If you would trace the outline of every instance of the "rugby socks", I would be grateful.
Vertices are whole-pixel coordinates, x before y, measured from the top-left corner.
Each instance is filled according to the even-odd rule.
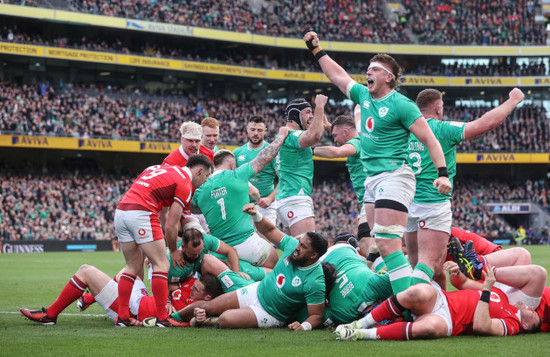
[[[166,308],[168,296],[168,273],[166,272],[153,271],[151,283],[151,288],[152,290],[157,312],[157,318],[160,320],[164,320],[168,318],[168,313]]]
[[[359,331],[363,333],[363,339],[368,340],[408,340],[412,339],[412,327],[413,323],[409,322],[400,322],[392,324],[369,329],[359,329]]]
[[[411,285],[412,269],[410,264],[404,254],[401,250],[392,253],[385,257],[384,259],[390,279],[390,283],[394,294],[396,294],[407,289]]]
[[[123,272],[120,276],[118,284],[118,315],[122,320],[129,319],[130,315],[129,308],[129,302],[136,276],[134,275]],[[165,296],[164,303],[166,303],[167,299]]]
[[[87,287],[87,285],[74,275],[64,288],[59,296],[54,303],[47,308],[47,313],[49,317],[55,317],[69,305],[73,302],[77,300],[83,294]]]
[[[413,285],[421,283],[425,283],[430,284],[434,274],[433,270],[425,264],[423,263],[418,263],[415,267],[413,271],[411,282],[411,285]]]
[[[370,327],[385,320],[389,320],[402,315],[402,313],[406,310],[397,300],[396,294],[392,296],[373,309],[373,310],[364,317],[359,320],[359,321],[363,327]]]

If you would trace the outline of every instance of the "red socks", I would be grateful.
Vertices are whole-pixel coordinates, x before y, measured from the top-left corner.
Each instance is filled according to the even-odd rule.
[[[151,286],[152,291],[155,302],[157,313],[157,318],[160,320],[164,320],[168,318],[168,313],[166,308],[168,295],[168,272],[162,272],[154,271],[152,275]]]
[[[408,340],[412,339],[412,324],[414,323],[408,322],[399,322],[388,325],[376,327],[376,331],[377,339],[384,340]]]
[[[381,321],[392,319],[401,315],[405,309],[397,300],[396,296],[394,295],[388,299],[371,311],[371,315],[373,319],[377,322],[383,322]]]
[[[127,319],[130,317],[129,306],[129,302],[134,283],[136,276],[126,273],[122,273],[119,279],[118,286],[118,316],[122,319]]]
[[[74,275],[64,288],[59,296],[54,303],[50,305],[47,309],[47,313],[49,317],[55,317],[68,306],[79,298],[87,288],[87,285]]]

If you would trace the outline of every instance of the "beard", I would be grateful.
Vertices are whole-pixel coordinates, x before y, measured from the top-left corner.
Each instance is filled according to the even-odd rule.
[[[292,253],[289,257],[288,255],[288,260],[293,266],[297,267],[301,267],[303,263],[304,263],[306,259],[304,258],[295,258]]]
[[[262,138],[259,138],[255,140],[253,138],[249,137],[250,144],[251,142],[254,146],[255,145],[259,144],[262,140]]]

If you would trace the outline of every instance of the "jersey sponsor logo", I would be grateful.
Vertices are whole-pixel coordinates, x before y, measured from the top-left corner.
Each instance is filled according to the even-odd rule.
[[[374,130],[375,123],[374,122],[374,118],[372,117],[368,117],[365,123],[365,127],[366,131],[370,133],[371,132]]]
[[[281,273],[277,276],[276,280],[276,284],[278,288],[282,288],[284,285],[286,281],[286,278],[284,274]]]
[[[181,299],[181,294],[182,294],[180,289],[176,289],[178,290],[173,291],[171,295],[171,299],[176,301]]]
[[[387,107],[383,107],[379,109],[379,116],[381,117],[385,117],[387,114],[389,110],[389,108]]]
[[[369,109],[370,105],[370,104],[366,99],[363,103],[363,107],[366,109]]]
[[[295,276],[292,281],[291,285],[294,287],[296,287],[300,286],[302,282],[301,283],[301,279],[297,276]]]
[[[243,155],[239,155],[237,159],[239,161],[245,161],[246,159],[247,158]]]
[[[423,220],[420,220],[418,223],[419,228],[425,228],[426,224],[427,223]]]

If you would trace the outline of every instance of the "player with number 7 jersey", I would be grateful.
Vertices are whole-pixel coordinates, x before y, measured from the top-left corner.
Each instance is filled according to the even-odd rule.
[[[185,265],[181,251],[177,251],[176,242],[180,218],[184,209],[189,209],[194,187],[200,187],[211,174],[212,164],[206,156],[198,154],[190,157],[186,167],[164,165],[152,166],[144,170],[133,183],[129,190],[118,205],[115,214],[114,221],[117,235],[126,263],[119,280],[118,288],[119,304],[118,314],[115,325],[122,327],[139,325],[129,314],[129,301],[135,279],[143,264],[142,252],[152,263],[154,272],[152,278],[151,285],[157,310],[157,326],[162,327],[172,326],[166,307],[166,302],[168,294],[168,274],[169,264],[166,254],[166,245],[159,215],[166,214],[164,230],[172,261],[179,266]]]

